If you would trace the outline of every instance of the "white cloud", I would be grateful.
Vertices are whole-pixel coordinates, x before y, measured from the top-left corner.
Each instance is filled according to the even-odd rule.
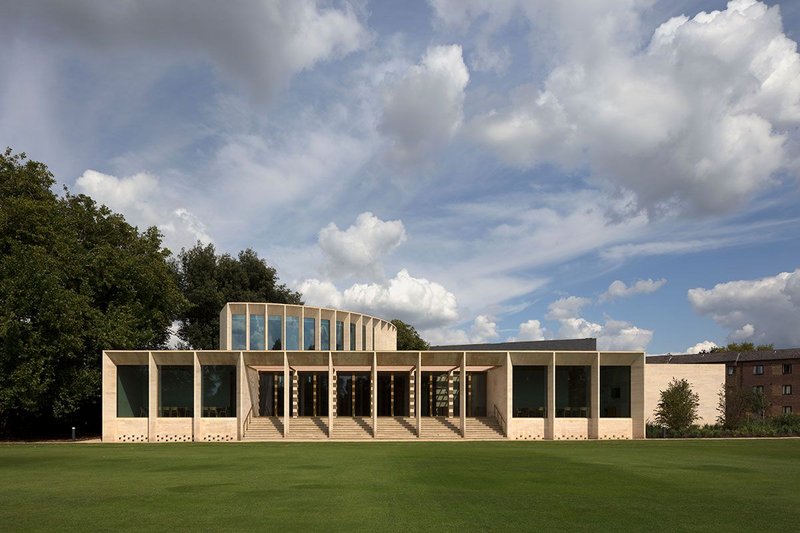
[[[548,312],[545,317],[550,320],[563,320],[572,317],[578,316],[582,308],[591,303],[591,299],[583,297],[571,296],[567,296],[559,299],[551,303],[548,307]]]
[[[331,282],[309,279],[302,282],[297,288],[303,295],[308,304],[334,307],[366,313],[389,319],[397,318],[414,326],[418,329],[435,328],[458,320],[458,308],[455,296],[441,285],[423,278],[414,278],[403,268],[395,277],[384,282],[367,284],[358,283],[340,292]]]
[[[327,263],[325,269],[328,274],[335,278],[345,277],[351,275],[365,275],[371,277],[378,277],[382,275],[382,259],[406,240],[405,229],[401,220],[383,221],[370,212],[364,212],[357,216],[355,223],[345,230],[340,230],[334,223],[330,223],[319,232],[318,243],[325,255]]]
[[[638,294],[646,294],[655,292],[666,283],[666,279],[662,279],[656,280],[648,279],[635,281],[632,285],[628,286],[621,280],[616,280],[610,284],[606,292],[600,295],[599,300],[601,302],[611,301],[615,299],[629,297]]]
[[[524,322],[519,325],[519,332],[517,336],[513,338],[509,338],[509,341],[533,341],[544,340],[546,337],[546,328],[542,326],[541,322],[539,320],[531,319],[525,322]]]
[[[478,315],[473,321],[468,330],[459,328],[447,327],[429,328],[421,332],[422,337],[433,346],[440,345],[463,344],[474,344],[490,342],[498,338],[497,325],[488,315]]]
[[[114,211],[123,214],[128,222],[142,230],[150,226],[156,226],[164,235],[164,245],[176,253],[183,247],[192,247],[198,240],[204,243],[213,242],[205,226],[196,216],[184,207],[172,207],[174,201],[164,195],[158,179],[153,175],[146,173],[140,173],[127,177],[120,178],[93,170],[86,170],[76,181],[77,190],[90,196],[99,203],[106,205]]]
[[[796,149],[796,136],[791,133],[800,122],[800,60],[795,43],[784,36],[779,8],[750,0],[730,1],[726,10],[671,19],[658,27],[646,48],[639,47],[643,2],[594,2],[576,18],[573,2],[529,2],[517,4],[530,19],[535,31],[556,33],[555,65],[541,86],[520,87],[509,104],[480,115],[471,123],[472,134],[510,164],[527,167],[549,162],[569,168],[586,163],[594,178],[635,192],[638,205],[656,213],[677,208],[707,213],[731,212],[776,182],[775,174],[792,165],[790,152]],[[472,4],[466,16],[446,15],[456,23],[467,24],[479,18],[476,13],[494,10],[489,3]]]
[[[384,110],[379,129],[393,141],[392,156],[400,161],[413,161],[423,157],[444,144],[453,136],[461,124],[463,115],[464,90],[469,80],[469,73],[463,61],[461,47],[457,45],[430,47],[419,65],[413,65],[401,79],[388,83],[384,95]]]
[[[132,3],[121,0],[113,0],[97,3],[89,0],[51,1],[16,3],[8,6],[3,18],[9,31],[22,20],[28,18],[36,20],[36,25],[26,25],[58,43],[73,42],[98,50],[132,50],[152,55],[194,57],[211,63],[224,74],[242,82],[255,100],[266,100],[287,85],[292,76],[323,61],[339,58],[363,47],[372,39],[349,3],[341,7],[322,7],[314,0],[280,0],[268,2],[237,1],[222,3],[208,0],[189,3],[177,2],[154,2]]]
[[[703,352],[710,352],[713,348],[717,348],[719,346],[712,341],[707,340],[705,341],[699,342],[694,345],[690,347],[686,348],[686,353],[693,354],[697,354]]]
[[[637,327],[627,322],[614,320],[607,320],[598,336],[598,349],[603,350],[621,350],[644,351],[652,339],[653,335],[653,331]]]
[[[772,343],[780,347],[800,346],[800,301],[798,289],[800,285],[800,269],[793,272],[783,272],[774,276],[753,280],[741,280],[717,284],[712,289],[696,288],[688,290],[688,299],[697,314],[708,316],[721,326],[729,330],[728,340],[737,342],[746,341],[764,344]]]

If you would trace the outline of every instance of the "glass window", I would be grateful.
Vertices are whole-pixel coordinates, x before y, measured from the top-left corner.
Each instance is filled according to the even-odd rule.
[[[315,318],[304,317],[304,329],[303,333],[304,345],[304,350],[315,350]]]
[[[202,365],[202,417],[236,417],[236,365]]]
[[[727,369],[727,374],[730,375],[734,375],[735,373],[735,367],[733,366],[728,366]]]
[[[286,350],[300,350],[299,339],[299,335],[300,321],[299,317],[293,316],[286,316]]]
[[[782,412],[784,413],[782,414],[791,414],[792,412],[792,406],[783,406]]]
[[[763,365],[755,365],[753,368],[753,374],[758,375],[763,375],[764,371],[763,370]]]
[[[356,350],[356,325],[351,323],[349,327],[350,339],[350,340],[349,344],[351,352]]]
[[[783,374],[792,374],[792,364],[783,364]]]
[[[158,367],[159,373],[159,417],[193,417],[194,396],[193,379],[194,367],[186,365],[162,365]]]
[[[117,367],[117,417],[148,417],[148,412],[149,393],[148,372],[148,365],[121,365]]]
[[[321,319],[320,323],[321,343],[321,350],[330,350],[330,320],[326,319]]]
[[[791,395],[792,393],[792,385],[783,385],[783,395]]]
[[[590,366],[557,366],[556,371],[556,417],[566,417],[589,418],[589,396]]]
[[[600,416],[610,418],[618,417],[623,418],[629,418],[631,407],[631,372],[629,366],[600,366]]]
[[[247,341],[246,334],[246,314],[234,314],[232,317],[232,349],[237,350],[243,350],[247,349],[246,342]]]
[[[366,349],[366,326],[362,326],[362,351],[365,351]]]
[[[279,315],[270,315],[268,319],[268,349],[273,350],[282,350],[282,317]]]
[[[529,417],[542,418],[547,416],[547,366],[513,366],[512,388],[512,411],[514,417],[528,418]]]
[[[753,392],[755,393],[759,393],[759,394],[763,393],[763,386],[761,385],[755,385],[757,386],[753,386]]]
[[[250,341],[249,350],[265,350],[265,315],[250,314]]]
[[[344,350],[344,325],[343,321],[336,321],[336,350]]]

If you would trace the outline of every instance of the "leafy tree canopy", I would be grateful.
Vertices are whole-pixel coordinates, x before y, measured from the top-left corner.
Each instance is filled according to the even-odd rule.
[[[141,232],[104,206],[98,206],[89,196],[66,193],[62,198],[50,191],[55,182],[46,166],[6,149],[0,156],[0,433],[14,433],[27,421],[38,419],[69,421],[80,424],[84,420],[95,428],[99,422],[100,384],[100,352],[105,349],[154,349],[166,346],[170,325],[183,301],[167,261],[169,251],[161,247],[161,236],[154,227]]]
[[[188,302],[179,316],[178,336],[187,348],[202,349],[217,349],[219,345],[219,313],[226,302],[261,302],[302,304],[302,295],[287,288],[285,284],[280,284],[276,270],[268,265],[251,249],[243,250],[236,259],[227,254],[217,255],[213,244],[204,245],[198,242],[193,248],[182,250],[173,266],[182,294]]]
[[[430,347],[429,343],[422,338],[414,327],[398,319],[395,319],[390,322],[395,325],[397,329],[397,350],[414,350],[421,351],[428,350]]]
[[[774,343],[755,345],[751,342],[743,342],[741,343],[730,343],[723,347],[716,347],[711,349],[709,353],[724,352],[734,352],[757,351],[763,351],[774,350]]]
[[[665,390],[660,392],[660,400],[657,406],[655,419],[658,424],[674,431],[683,431],[692,426],[698,417],[697,410],[699,406],[699,395],[693,392],[689,383],[686,379],[673,379]]]

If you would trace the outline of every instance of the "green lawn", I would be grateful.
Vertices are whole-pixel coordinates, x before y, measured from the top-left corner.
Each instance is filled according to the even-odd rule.
[[[318,530],[449,530],[453,531],[558,529],[569,530],[796,530],[800,521],[800,440],[709,440],[705,441],[420,443],[295,443],[118,445],[82,444],[0,445],[0,530],[9,531],[36,529],[86,530],[147,529],[168,530],[265,529]]]

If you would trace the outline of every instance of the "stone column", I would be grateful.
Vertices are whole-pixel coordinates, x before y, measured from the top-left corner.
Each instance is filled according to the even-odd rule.
[[[288,357],[285,351],[284,354],[284,411],[283,415],[284,419],[284,437],[289,437],[289,425],[291,408],[290,387],[290,372],[288,364]]]
[[[202,376],[201,367],[197,353],[193,351],[194,383],[193,387],[194,391],[193,414],[193,440],[197,441],[201,440],[200,432],[201,428],[202,402]]]
[[[237,440],[242,440],[244,429],[243,424],[246,413],[244,413],[244,389],[247,385],[244,375],[244,367],[243,352],[239,352],[239,356],[237,359],[237,395],[236,393],[237,403],[235,407],[237,420]],[[248,343],[249,341],[249,333],[248,335]]]
[[[459,398],[460,420],[462,437],[466,437],[466,382],[467,378],[466,365],[466,351],[462,355],[459,383]]]
[[[590,418],[589,423],[589,439],[600,439],[600,355],[598,351],[594,357],[591,366],[590,377],[589,414]]]
[[[333,434],[333,415],[335,407],[335,383],[333,370],[332,357],[331,353],[328,351],[328,396],[329,394],[328,403],[329,408],[328,411],[328,437],[331,438]]]
[[[293,369],[292,374],[292,404],[293,418],[297,418],[299,414],[298,389],[298,371]]]
[[[372,414],[373,434],[373,438],[377,437],[377,361],[377,353],[373,352],[371,380],[371,406]]]
[[[155,428],[158,415],[158,369],[153,356],[152,352],[147,352],[148,356],[148,442],[156,442],[156,437]]]
[[[454,371],[450,370],[447,375],[448,397],[447,417],[450,418],[454,417],[454,390],[453,377]]]
[[[416,370],[415,389],[415,405],[416,417],[417,437],[420,437],[421,433],[421,394],[422,372],[422,357],[421,352],[418,352],[418,358]]]
[[[553,351],[549,365],[548,366],[547,375],[547,417],[545,421],[545,439],[555,439],[555,418],[556,402],[555,385],[556,353]]]

